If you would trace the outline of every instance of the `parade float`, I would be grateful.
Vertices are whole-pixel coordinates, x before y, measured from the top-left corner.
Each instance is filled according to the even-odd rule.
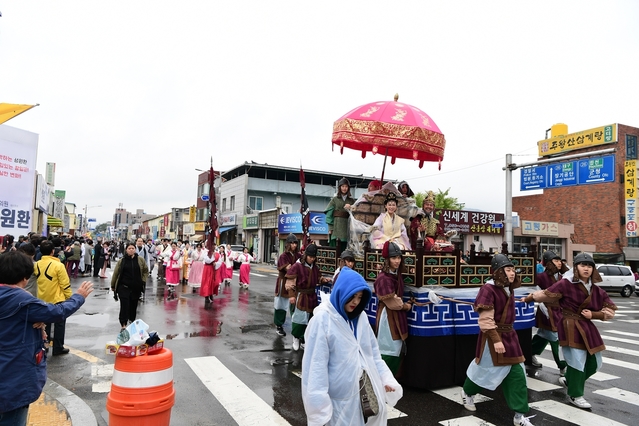
[[[422,389],[434,389],[462,383],[466,375],[466,369],[474,357],[479,327],[473,306],[479,287],[491,277],[491,253],[477,252],[472,244],[468,261],[464,260],[459,243],[447,242],[447,249],[425,250],[425,238],[421,235],[412,250],[403,251],[404,267],[402,274],[404,282],[404,301],[414,300],[413,307],[408,313],[409,335],[400,380],[403,384]],[[408,104],[400,103],[396,94],[394,102],[375,102],[355,108],[334,123],[332,142],[343,153],[344,148],[361,151],[363,159],[368,152],[384,155],[381,188],[364,194],[354,205],[349,217],[350,231],[348,249],[355,253],[355,268],[372,286],[384,262],[381,250],[370,246],[370,226],[384,210],[384,199],[389,192],[398,190],[391,183],[383,184],[387,157],[391,157],[391,165],[399,158],[417,161],[420,168],[427,162],[437,162],[440,168],[444,156],[445,140],[443,133],[426,113]],[[509,253],[504,242],[501,252],[509,255],[524,285],[515,291],[516,297],[527,295],[535,284],[535,253]],[[516,301],[516,328],[525,356],[530,359],[530,344],[534,323],[534,305]],[[317,263],[322,273],[331,276],[339,266],[340,248],[336,247],[319,246]],[[408,228],[411,220],[420,210],[413,200],[400,197],[398,201],[398,214],[404,218]],[[371,324],[375,325],[378,301],[374,293],[366,311]]]

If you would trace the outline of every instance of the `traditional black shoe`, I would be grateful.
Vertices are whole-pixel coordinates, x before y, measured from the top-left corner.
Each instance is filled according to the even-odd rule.
[[[286,334],[282,326],[277,326],[277,327],[276,331],[279,336],[286,336]]]
[[[71,351],[67,348],[63,348],[61,351],[57,352],[53,352],[53,356],[64,355],[69,353]]]

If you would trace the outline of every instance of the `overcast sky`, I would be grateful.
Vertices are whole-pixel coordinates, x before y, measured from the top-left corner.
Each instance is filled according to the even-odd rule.
[[[397,92],[400,100],[426,111],[446,136],[446,150],[441,172],[433,162],[420,169],[415,161],[398,159],[395,165],[387,165],[385,178],[407,180],[415,192],[451,188],[450,194],[470,208],[504,212],[504,156],[511,152],[518,163],[535,161],[537,143],[553,123],[566,122],[570,133],[614,123],[639,126],[639,1],[414,1],[363,2],[195,1],[117,1],[109,2],[0,0],[0,102],[41,105],[6,123],[39,134],[38,171],[43,174],[46,162],[56,162],[56,189],[66,189],[68,202],[90,207],[88,216],[107,222],[119,203],[132,212],[139,208],[156,215],[195,203],[198,169],[207,169],[212,155],[215,170],[227,170],[248,161],[332,172],[380,177],[384,157],[330,149],[333,122],[357,106],[376,101],[390,101]],[[518,172],[513,187],[519,188]]]

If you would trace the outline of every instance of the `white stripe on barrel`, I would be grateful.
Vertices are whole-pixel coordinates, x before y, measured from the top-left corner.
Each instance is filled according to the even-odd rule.
[[[152,372],[123,372],[118,370],[114,370],[111,384],[125,388],[144,388],[160,386],[169,383],[173,381],[173,367],[171,367],[166,369]]]

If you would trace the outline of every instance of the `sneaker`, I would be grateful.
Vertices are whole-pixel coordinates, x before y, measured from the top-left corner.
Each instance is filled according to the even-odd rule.
[[[533,367],[538,368],[542,368],[543,366],[537,359],[536,355],[532,355],[531,364]]]
[[[300,348],[300,341],[299,339],[294,337],[293,340],[293,344],[292,346],[294,351],[298,351]]]
[[[282,326],[277,326],[276,331],[276,333],[280,336],[286,336],[286,334]]]
[[[570,397],[570,400],[572,404],[580,408],[585,409],[589,409],[591,408],[591,404],[586,401],[583,397],[575,397],[577,398]]]
[[[559,371],[560,376],[563,377],[565,376],[566,368],[565,366],[564,368],[560,368]]]
[[[525,417],[523,415],[519,416],[515,416],[513,420],[513,424],[516,426],[535,426],[527,419],[529,419],[535,416],[535,415],[527,417]]]
[[[461,394],[464,407],[465,408],[470,411],[476,411],[476,407],[474,403],[474,396],[470,396],[465,393],[463,389],[462,390]]]
[[[567,388],[567,382],[565,377],[564,376],[560,376],[558,380],[558,383],[562,385],[562,386]]]

